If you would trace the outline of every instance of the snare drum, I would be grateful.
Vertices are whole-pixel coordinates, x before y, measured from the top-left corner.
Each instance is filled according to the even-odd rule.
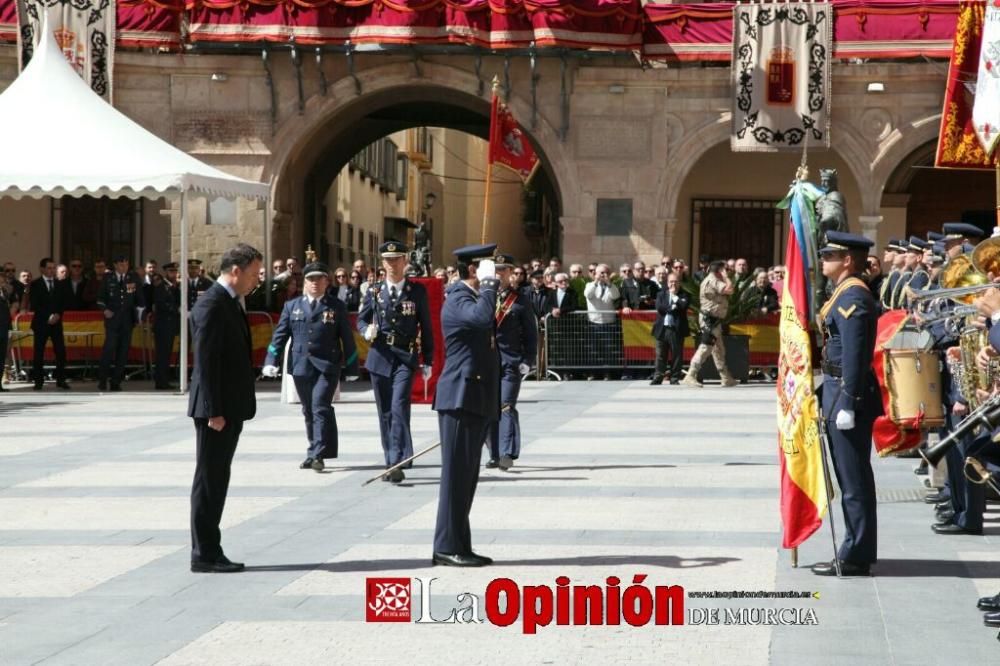
[[[884,349],[885,375],[889,398],[889,417],[895,424],[909,428],[934,429],[946,424],[942,397],[940,360],[938,352],[913,349]]]

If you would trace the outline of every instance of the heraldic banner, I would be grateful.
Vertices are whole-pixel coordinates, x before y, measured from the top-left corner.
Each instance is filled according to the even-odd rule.
[[[732,75],[734,102],[732,117],[731,149],[735,152],[776,152],[814,147],[829,147],[833,10],[829,3],[790,3],[734,4]]]
[[[58,45],[70,64],[90,86],[93,91],[110,103],[112,99],[112,79],[116,21],[116,3],[111,0],[17,0],[18,26],[18,49],[21,68],[26,67],[31,58],[41,25],[43,16],[47,16],[48,29],[52,31]]]

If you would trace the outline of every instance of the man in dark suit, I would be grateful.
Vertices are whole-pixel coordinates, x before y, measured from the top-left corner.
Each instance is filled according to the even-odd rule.
[[[676,273],[670,273],[666,279],[666,288],[657,293],[656,302],[657,317],[653,325],[652,334],[656,341],[655,371],[650,385],[661,385],[667,369],[668,357],[670,366],[670,385],[677,385],[680,379],[683,359],[683,342],[689,334],[687,312],[689,305],[689,296],[680,286],[680,280]]]
[[[420,343],[419,350],[423,360],[422,374],[426,382],[432,374],[433,350],[433,333],[428,297],[424,285],[406,280],[404,272],[408,253],[406,245],[390,239],[378,248],[386,271],[385,279],[372,285],[367,292],[357,318],[358,331],[371,343],[365,366],[370,374],[374,392],[386,469],[414,455],[410,427],[410,410],[413,381],[418,364],[418,336]],[[398,468],[383,479],[398,484],[404,479],[404,472]]]
[[[144,273],[142,279],[143,298],[148,307],[153,305],[155,286],[161,276],[158,269],[158,265],[156,261],[152,259],[148,259],[145,265]]]
[[[230,561],[223,553],[219,528],[229,484],[231,463],[244,422],[254,417],[256,410],[250,327],[238,298],[249,293],[257,283],[263,255],[254,248],[242,243],[222,254],[219,280],[205,292],[192,310],[190,319],[194,346],[194,362],[188,414],[194,421],[197,445],[196,464],[191,495],[191,526],[192,538],[191,571],[198,573],[227,573],[243,570],[244,564]]]
[[[536,320],[526,299],[514,286],[511,276],[514,260],[511,255],[497,255],[495,259],[496,274],[502,285],[497,297],[496,324],[496,345],[500,355],[501,395],[501,410],[499,420],[492,423],[489,429],[488,443],[490,450],[490,460],[486,463],[486,468],[498,468],[506,472],[519,456],[521,439],[517,401],[523,376],[534,366],[537,353],[537,333]]]
[[[476,567],[491,564],[493,560],[473,553],[469,517],[478,480],[482,446],[490,425],[499,418],[500,406],[499,358],[494,338],[495,312],[499,281],[495,276],[494,262],[490,259],[480,261],[478,268],[471,265],[476,258],[493,256],[496,244],[463,247],[456,251],[459,280],[448,287],[441,315],[442,331],[446,346],[445,365],[438,382],[433,408],[438,414],[442,451],[441,483],[434,541],[433,563],[461,567]]]
[[[98,390],[107,390],[110,377],[110,391],[121,391],[121,384],[124,379],[129,347],[131,343],[132,331],[139,318],[139,310],[145,307],[142,282],[136,273],[129,269],[129,259],[122,254],[114,259],[115,271],[107,275],[103,282],[97,305],[104,315],[105,340],[100,362]]]
[[[333,292],[326,292],[330,284],[328,267],[324,263],[312,262],[304,267],[304,295],[286,302],[268,348],[262,375],[276,378],[283,349],[290,339],[291,346],[288,364],[302,406],[308,442],[307,455],[299,469],[324,470],[324,459],[338,457],[338,434],[336,418],[332,403],[343,364],[347,380],[352,381],[358,377],[357,354],[351,325],[344,305]]]
[[[170,390],[174,388],[170,382],[170,361],[175,342],[180,330],[180,303],[181,293],[178,278],[178,264],[171,262],[164,265],[164,276],[155,286],[153,292],[153,308],[154,312],[153,327],[156,359],[154,372],[155,386],[156,390]]]
[[[545,286],[544,279],[544,272],[541,270],[535,270],[530,275],[530,284],[523,288],[523,292],[527,298],[536,319],[541,320],[550,313],[549,301],[551,290]]]
[[[574,312],[578,309],[578,298],[576,292],[570,284],[568,275],[564,273],[558,273],[555,277],[555,288],[549,290],[548,314],[550,314],[554,317],[559,317]]]
[[[4,391],[3,382],[6,367],[6,363],[9,335],[12,325],[13,316],[12,312],[15,304],[13,291],[6,275],[0,275],[0,391]]]
[[[44,351],[47,340],[51,339],[56,361],[54,376],[58,387],[65,389],[70,388],[65,379],[66,352],[64,339],[62,318],[67,298],[67,291],[64,284],[55,279],[55,262],[50,258],[45,258],[40,261],[39,266],[42,276],[32,282],[29,291],[30,308],[33,315],[31,324],[34,340],[34,358],[33,362],[34,382],[34,390],[38,391],[42,389],[44,380]]]
[[[65,282],[68,293],[68,298],[65,310],[76,311],[87,309],[84,300],[84,294],[87,282],[83,274],[83,265],[81,260],[77,259],[72,259],[68,265],[68,276]]]

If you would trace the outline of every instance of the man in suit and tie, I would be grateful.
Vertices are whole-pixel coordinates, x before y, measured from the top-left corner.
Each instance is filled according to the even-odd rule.
[[[34,339],[34,358],[33,362],[34,382],[34,390],[38,391],[42,389],[44,380],[44,352],[47,341],[51,339],[56,361],[54,376],[58,387],[64,389],[70,388],[65,379],[66,352],[64,339],[62,318],[67,298],[67,291],[64,284],[55,279],[56,266],[51,258],[46,257],[40,261],[39,266],[42,275],[31,283],[29,290],[30,309],[33,314],[31,325]]]
[[[548,313],[555,317],[559,317],[578,310],[578,298],[576,292],[569,283],[569,276],[565,273],[557,273],[554,278],[555,288],[549,291],[550,297]]]
[[[161,277],[158,269],[158,265],[156,261],[152,259],[148,259],[145,265],[145,269],[142,279],[143,297],[147,306],[151,306],[154,301],[154,296],[155,286]]]
[[[121,391],[121,384],[125,375],[125,368],[134,325],[139,319],[139,313],[145,306],[141,280],[135,272],[129,270],[129,259],[123,255],[114,258],[115,271],[105,277],[97,303],[98,308],[102,310],[104,315],[105,341],[100,362],[98,390],[107,390],[110,377],[110,391]]]
[[[651,385],[661,385],[665,375],[669,358],[669,373],[671,386],[679,384],[682,369],[684,340],[689,335],[689,326],[687,316],[689,304],[689,296],[680,286],[679,276],[675,273],[670,273],[666,278],[666,288],[658,293],[656,299],[657,317],[653,325],[652,334],[656,341],[655,367]]]
[[[433,332],[427,292],[423,285],[407,280],[404,273],[408,248],[398,241],[388,240],[379,247],[385,270],[385,279],[372,285],[367,292],[357,318],[357,328],[371,344],[365,366],[370,374],[374,392],[386,469],[414,455],[410,427],[410,412],[412,387],[418,364],[418,336],[420,341],[419,351],[423,361],[422,371],[425,382],[431,377],[433,357]],[[403,471],[398,468],[383,479],[398,484],[405,478]]]
[[[286,343],[291,343],[288,364],[302,406],[308,442],[307,456],[300,468],[322,472],[325,458],[336,458],[338,454],[338,431],[332,400],[340,378],[341,366],[345,366],[345,376],[350,382],[358,377],[357,355],[353,334],[345,305],[333,291],[327,293],[330,283],[328,267],[324,263],[312,262],[304,267],[304,295],[286,302],[269,346],[262,374],[267,377],[276,377]]]
[[[261,252],[242,242],[222,255],[219,279],[205,292],[191,312],[190,318],[194,348],[194,361],[188,413],[194,420],[197,446],[195,470],[191,494],[191,530],[192,536],[191,571],[198,573],[229,573],[244,570],[244,564],[230,561],[225,555],[221,546],[220,524],[229,484],[231,464],[244,422],[253,418],[256,411],[251,335],[248,321],[238,298],[249,293],[257,283],[262,260]]]
[[[496,278],[493,259],[482,259],[477,267],[472,265],[476,259],[493,256],[496,244],[464,247],[455,251],[459,280],[448,287],[441,315],[442,331],[446,347],[444,368],[438,382],[433,408],[438,414],[442,451],[441,481],[432,560],[434,564],[462,567],[478,567],[492,564],[492,559],[473,553],[469,517],[478,480],[483,442],[492,423],[498,419],[500,408],[499,358],[494,334],[497,294],[500,283]]]

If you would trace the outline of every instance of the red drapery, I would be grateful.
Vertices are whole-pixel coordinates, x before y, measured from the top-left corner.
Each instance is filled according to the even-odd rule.
[[[180,28],[184,0],[118,0],[116,24],[117,34],[117,46],[122,47],[178,49],[181,45]]]

